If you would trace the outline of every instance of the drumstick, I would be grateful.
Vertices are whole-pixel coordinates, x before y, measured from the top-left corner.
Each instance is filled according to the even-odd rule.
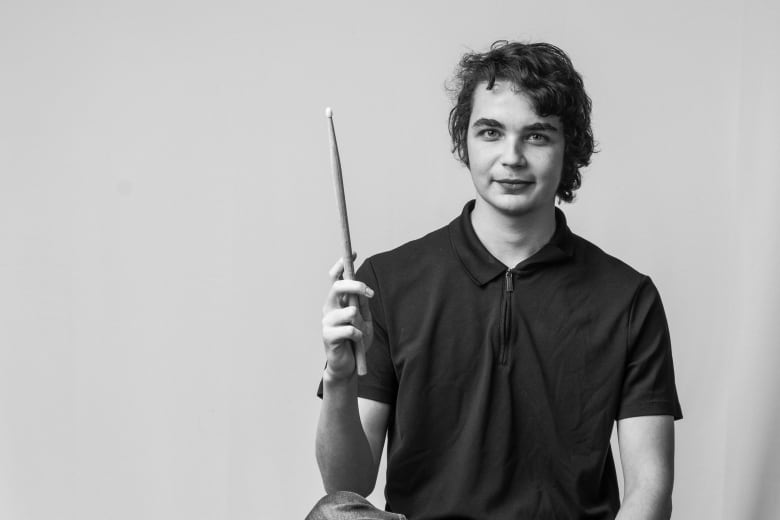
[[[329,136],[331,160],[331,166],[340,218],[343,243],[343,262],[344,266],[343,277],[346,281],[354,279],[354,268],[352,258],[353,253],[351,244],[348,219],[340,160],[332,117],[332,111],[329,106],[325,112],[329,125]],[[358,375],[365,375],[367,371],[365,356],[365,346],[363,342],[351,342],[356,361]],[[359,309],[358,296],[351,294],[348,301],[349,305]]]

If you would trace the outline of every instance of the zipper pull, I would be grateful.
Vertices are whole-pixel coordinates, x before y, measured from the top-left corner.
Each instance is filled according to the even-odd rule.
[[[506,292],[513,292],[514,288],[513,279],[513,277],[511,269],[507,269],[507,270],[505,274],[505,288]]]

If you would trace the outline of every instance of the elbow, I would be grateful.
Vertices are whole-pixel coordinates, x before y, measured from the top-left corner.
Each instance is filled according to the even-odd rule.
[[[329,479],[323,478],[322,483],[325,488],[325,493],[331,495],[340,491],[349,491],[353,493],[356,493],[364,498],[374,492],[374,488],[376,485],[376,480],[371,480],[367,481],[363,479],[347,479],[343,478],[335,479]]]
[[[369,496],[373,491],[375,487],[375,483],[370,483],[370,485],[353,482],[349,483],[343,482],[327,482],[323,481],[325,492],[330,495],[342,491],[347,491],[355,493],[365,498]]]
[[[378,464],[373,458],[371,450],[367,442],[362,447],[354,443],[345,446],[346,443],[330,442],[318,437],[315,448],[316,457],[324,489],[329,494],[341,491],[351,492],[366,497],[372,493],[376,484]]]
[[[670,520],[672,513],[672,484],[669,480],[666,485],[659,491],[658,508],[659,513],[657,517],[662,520]]]
[[[355,493],[365,497],[371,494],[375,488],[377,475],[376,471],[372,471],[372,467],[355,464],[351,465],[341,462],[318,457],[319,467],[324,489],[327,494],[331,494],[341,491],[346,491]]]
[[[644,518],[650,520],[670,520],[672,513],[672,490],[671,486],[661,485],[656,484],[627,488],[623,502],[621,505],[621,516],[618,518]]]
[[[671,492],[667,499],[664,503],[662,512],[660,517],[664,520],[670,520],[672,516],[672,508],[673,510]]]

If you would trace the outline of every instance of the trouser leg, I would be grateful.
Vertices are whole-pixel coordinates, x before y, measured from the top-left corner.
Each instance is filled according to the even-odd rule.
[[[317,503],[305,520],[406,520],[405,516],[398,514],[391,513],[375,508],[371,503],[361,496],[355,493],[344,491],[340,491],[326,496]]]

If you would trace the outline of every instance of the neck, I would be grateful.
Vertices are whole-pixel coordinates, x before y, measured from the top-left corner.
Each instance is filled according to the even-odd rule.
[[[555,214],[554,207],[540,211],[515,216],[500,213],[477,198],[476,203],[471,215],[471,222],[477,236],[482,243],[491,254],[509,268],[513,267],[534,254],[548,243],[555,231]]]

